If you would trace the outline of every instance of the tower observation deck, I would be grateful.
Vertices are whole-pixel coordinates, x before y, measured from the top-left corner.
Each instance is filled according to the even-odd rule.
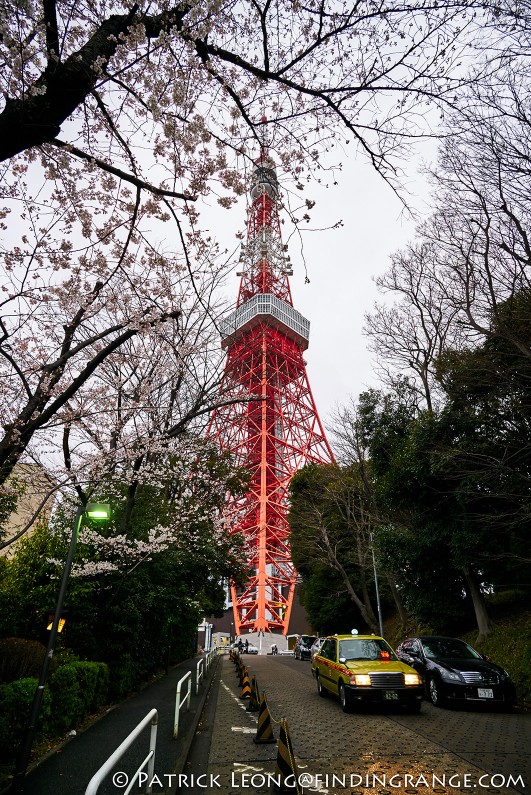
[[[220,322],[221,344],[228,351],[220,395],[225,403],[213,412],[207,436],[222,450],[229,453],[236,465],[245,467],[250,472],[250,485],[244,498],[227,500],[225,516],[230,532],[242,534],[252,575],[244,587],[230,586],[236,635],[248,631],[266,631],[287,633],[296,579],[289,548],[288,493],[290,479],[306,462],[329,463],[334,459],[317,412],[307,377],[303,353],[308,348],[310,324],[293,306],[288,277],[292,274],[289,256],[281,238],[279,214],[279,188],[275,164],[263,147],[259,158],[255,163],[250,188],[251,203],[247,223],[247,238],[241,250],[239,275],[241,279],[235,310]]]

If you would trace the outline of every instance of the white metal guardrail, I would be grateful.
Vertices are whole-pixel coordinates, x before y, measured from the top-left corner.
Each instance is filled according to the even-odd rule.
[[[185,703],[188,712],[190,708],[191,691],[192,683],[191,685],[192,672],[189,671],[180,679],[177,685],[176,692],[175,714],[174,721],[173,738],[176,739],[178,735],[179,717],[181,708]],[[181,693],[183,682],[188,682],[188,688],[186,693],[181,702]]]
[[[201,681],[204,677],[205,671],[205,658],[201,658],[198,662],[196,669],[196,686],[195,688],[196,696],[199,692],[199,686]]]
[[[175,740],[178,735],[179,720],[181,708],[185,705],[188,712],[190,707],[192,684],[192,671],[188,671],[177,684],[173,736]],[[219,650],[217,647],[208,652],[198,660],[196,671],[196,679],[195,690],[196,696],[199,692],[199,684],[204,681],[206,672],[208,671],[214,659],[218,656]],[[181,700],[182,686],[187,681],[187,692]]]
[[[224,647],[220,646],[216,646],[206,653],[204,658],[206,667],[207,671],[216,657],[223,653]]]
[[[145,767],[147,767],[146,795],[152,795],[152,783],[154,775],[154,767],[158,719],[158,713],[156,709],[152,709],[128,736],[94,775],[91,779],[84,795],[95,795],[101,783],[144,729],[151,723],[151,728],[148,754],[135,773],[130,779],[128,787],[123,791],[122,795],[128,795]]]

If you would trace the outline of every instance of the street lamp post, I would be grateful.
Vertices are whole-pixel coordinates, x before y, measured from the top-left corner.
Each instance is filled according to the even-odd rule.
[[[68,582],[80,528],[85,515],[92,519],[107,520],[110,516],[110,508],[109,504],[90,503],[85,506],[79,506],[77,512],[71,535],[68,552],[49,637],[46,655],[43,664],[38,684],[34,696],[29,721],[22,741],[16,768],[11,788],[12,793],[23,793],[25,776],[34,740],[39,715],[41,709],[46,681],[53,656]]]
[[[383,636],[383,622],[381,606],[378,579],[374,549],[373,540],[373,534],[370,535],[370,540],[372,556],[373,570],[375,586],[377,605],[377,609],[378,615],[380,636],[384,637]]]

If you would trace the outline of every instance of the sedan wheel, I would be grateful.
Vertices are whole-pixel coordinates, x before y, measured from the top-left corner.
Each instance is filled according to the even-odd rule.
[[[350,712],[350,704],[344,684],[341,680],[338,686],[338,690],[339,698],[342,710],[346,713]]]
[[[441,707],[444,705],[445,701],[442,686],[434,677],[429,680],[429,697],[431,702],[434,706]]]
[[[318,673],[316,673],[316,679],[317,689],[319,696],[323,698],[327,696],[327,693],[325,689],[324,689],[320,680],[320,677]]]

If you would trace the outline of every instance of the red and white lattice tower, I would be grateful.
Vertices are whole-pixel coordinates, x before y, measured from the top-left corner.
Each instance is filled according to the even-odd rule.
[[[243,588],[231,586],[235,633],[267,631],[287,634],[296,579],[289,546],[288,490],[291,477],[307,462],[331,463],[333,456],[318,415],[307,377],[303,355],[309,341],[309,322],[293,306],[288,278],[291,273],[286,245],[282,245],[278,206],[279,188],[274,163],[263,146],[254,168],[250,190],[251,203],[247,227],[247,241],[242,246],[240,287],[235,310],[220,323],[222,346],[228,350],[222,386],[222,398],[235,401],[216,409],[211,420],[208,436],[221,450],[229,452],[237,465],[243,466],[251,473],[250,486],[245,498],[227,504],[226,515],[231,533],[243,533],[248,563],[253,575]]]

